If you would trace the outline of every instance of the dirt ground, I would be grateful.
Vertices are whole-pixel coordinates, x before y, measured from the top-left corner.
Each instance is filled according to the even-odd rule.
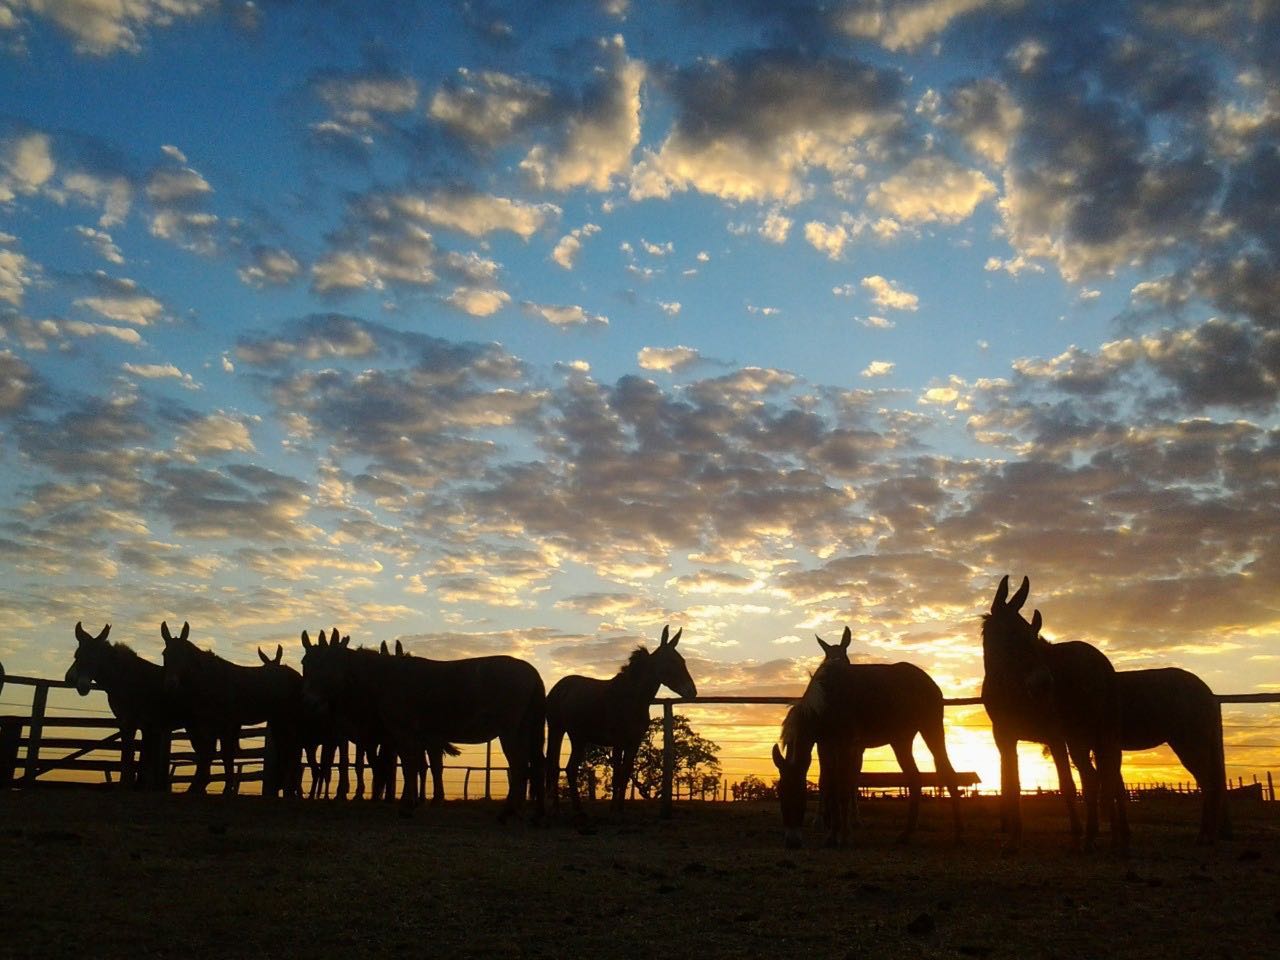
[[[1194,845],[1198,809],[1191,799],[1132,804],[1135,841],[1129,858],[1068,852],[1060,806],[1050,798],[1027,799],[1027,844],[1017,857],[1002,854],[994,803],[987,799],[966,800],[967,839],[953,846],[945,807],[927,800],[917,840],[905,848],[893,842],[906,808],[896,799],[863,803],[864,826],[850,849],[824,850],[813,827],[802,851],[783,850],[778,812],[771,803],[678,805],[672,821],[659,820],[656,805],[634,804],[616,821],[599,808],[588,833],[559,818],[548,825],[497,824],[495,804],[454,802],[404,821],[386,804],[198,798],[83,789],[45,789],[0,795],[0,957],[373,957],[881,957],[1257,957],[1274,954],[1280,935],[1280,809],[1257,803],[1233,807],[1237,838],[1210,848]]]

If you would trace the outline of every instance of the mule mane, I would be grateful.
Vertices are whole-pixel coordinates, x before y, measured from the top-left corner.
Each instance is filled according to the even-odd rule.
[[[638,645],[629,656],[627,660],[619,669],[614,678],[623,680],[636,678],[646,665],[652,655],[649,650],[642,645]]]
[[[783,720],[780,735],[780,740],[789,756],[803,732],[803,727],[824,714],[828,703],[826,687],[826,663],[814,672],[804,693],[798,702],[791,706]]]

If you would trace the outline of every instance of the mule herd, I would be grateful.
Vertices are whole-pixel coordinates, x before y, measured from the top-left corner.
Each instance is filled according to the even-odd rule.
[[[301,796],[304,761],[311,771],[310,796],[329,795],[335,755],[340,757],[337,797],[347,796],[347,745],[355,746],[355,797],[364,796],[364,766],[372,770],[371,796],[394,799],[397,759],[403,772],[401,812],[408,815],[425,796],[427,769],[433,776],[433,804],[442,801],[442,758],[459,744],[499,740],[509,768],[504,820],[531,800],[536,818],[557,801],[562,740],[571,741],[566,771],[574,815],[584,814],[575,783],[589,746],[610,748],[613,768],[611,806],[620,811],[637,752],[648,726],[650,704],[661,685],[691,699],[697,688],[677,647],[682,633],[664,628],[656,650],[638,647],[610,680],[567,675],[547,691],[536,668],[512,656],[490,656],[444,661],[408,655],[397,641],[396,650],[352,647],[348,635],[302,632],[302,672],[284,664],[282,646],[254,666],[237,665],[191,643],[186,622],[176,636],[162,623],[163,665],[148,662],[124,644],[108,642],[109,624],[93,636],[76,623],[77,650],[66,677],[84,696],[94,684],[105,691],[122,732],[122,781],[138,786],[167,787],[171,732],[186,728],[197,760],[190,791],[204,792],[219,747],[229,793],[236,792],[236,757],[242,725],[268,724],[264,794]],[[1127,849],[1129,834],[1120,754],[1167,743],[1195,778],[1204,797],[1199,836],[1206,843],[1229,833],[1221,713],[1216,696],[1197,676],[1177,668],[1117,672],[1103,653],[1087,643],[1045,641],[1038,609],[1029,621],[1021,613],[1031,588],[1026,577],[1013,595],[1005,575],[982,622],[983,698],[1001,760],[1002,819],[1010,848],[1020,844],[1018,741],[1042,744],[1054,759],[1075,845],[1094,843],[1105,811],[1113,848]],[[818,639],[825,655],[800,699],[788,710],[773,752],[787,846],[800,846],[808,791],[807,774],[816,748],[820,763],[819,794],[827,845],[844,845],[856,815],[857,786],[865,749],[889,745],[907,777],[910,800],[902,839],[910,838],[918,819],[922,783],[911,749],[918,733],[933,756],[940,781],[949,790],[955,834],[963,832],[958,788],[945,746],[942,691],[924,671],[911,664],[850,663],[848,627],[838,645]],[[1071,764],[1079,771],[1085,811],[1082,828]]]

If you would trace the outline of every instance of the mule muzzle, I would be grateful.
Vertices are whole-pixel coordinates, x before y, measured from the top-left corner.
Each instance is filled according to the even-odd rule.
[[[82,674],[74,665],[66,672],[65,681],[74,685],[79,695],[83,697],[88,695],[92,688],[92,679]]]

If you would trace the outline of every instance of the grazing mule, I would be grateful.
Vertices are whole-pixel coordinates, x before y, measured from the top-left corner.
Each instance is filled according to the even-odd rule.
[[[536,817],[543,812],[541,781],[545,689],[539,673],[530,663],[506,655],[444,661],[423,658],[382,656],[378,651],[349,647],[349,637],[323,646],[311,642],[303,632],[303,669],[308,697],[332,710],[342,710],[361,703],[371,706],[401,761],[404,771],[401,814],[409,817],[417,801],[419,774],[428,746],[441,743],[485,743],[497,736],[507,759],[509,790],[502,814],[503,819],[519,811],[531,780]]]
[[[168,786],[169,745],[173,728],[185,725],[179,712],[165,695],[161,666],[145,660],[123,643],[110,643],[107,638],[112,625],[107,624],[95,638],[77,622],[74,633],[79,645],[64,679],[74,685],[81,696],[87,696],[94,682],[107,693],[109,706],[120,725],[121,753],[121,783],[130,786],[164,789]],[[135,753],[139,731],[141,735],[141,749]]]
[[[579,816],[584,815],[576,784],[579,766],[590,744],[612,748],[612,809],[620,812],[640,744],[649,726],[649,705],[662,684],[685,698],[697,697],[696,686],[680,653],[676,650],[683,628],[669,639],[669,624],[663,628],[658,648],[652,653],[640,645],[613,678],[605,680],[572,675],[560,679],[548,693],[546,707],[548,725],[546,789],[553,804],[558,804],[559,758],[563,738],[567,732],[571,745],[566,771],[573,812]]]
[[[1106,656],[1095,647],[1080,641],[1050,643],[1039,636],[1043,618],[1037,609],[1030,624],[1019,613],[1029,594],[1029,580],[1025,576],[1018,591],[1009,598],[1009,577],[1003,576],[988,614],[984,614],[982,626],[984,672],[982,699],[990,720],[1001,763],[1002,818],[1008,832],[1007,849],[1017,850],[1022,833],[1017,743],[1022,739],[1047,746],[1053,758],[1070,820],[1073,845],[1079,845],[1080,829],[1069,757],[1080,770],[1087,815],[1084,844],[1091,848],[1098,833],[1098,802],[1105,804],[1111,828],[1111,844],[1117,850],[1127,849],[1129,834],[1121,769],[1120,731],[1121,713],[1116,673]],[[1097,759],[1098,776],[1091,776],[1090,753]]]
[[[188,725],[196,755],[196,771],[188,791],[202,794],[209,783],[215,737],[219,741],[226,780],[223,792],[229,795],[238,791],[235,762],[242,725],[268,722],[268,738],[276,753],[265,764],[263,792],[269,796],[281,788],[271,772],[281,766],[275,762],[276,756],[290,757],[297,744],[296,722],[300,689],[293,678],[297,671],[234,664],[189,642],[190,627],[185,621],[179,636],[173,637],[164,621],[160,631],[165,642],[163,675],[166,692],[179,699],[190,716]]]
[[[820,787],[827,846],[842,846],[848,841],[850,793],[856,793],[865,749],[890,745],[909,784],[908,820],[899,842],[908,841],[917,826],[922,782],[911,748],[917,733],[921,735],[934,759],[936,769],[951,796],[955,835],[958,841],[962,831],[958,784],[946,751],[943,721],[943,697],[937,685],[922,669],[905,662],[890,664],[850,664],[828,659],[814,673],[800,701],[789,709],[781,727],[782,750],[775,744],[771,755],[779,774],[778,793],[783,817],[785,845],[792,849],[802,846],[802,829],[807,798],[807,774],[816,744],[824,767]]]

